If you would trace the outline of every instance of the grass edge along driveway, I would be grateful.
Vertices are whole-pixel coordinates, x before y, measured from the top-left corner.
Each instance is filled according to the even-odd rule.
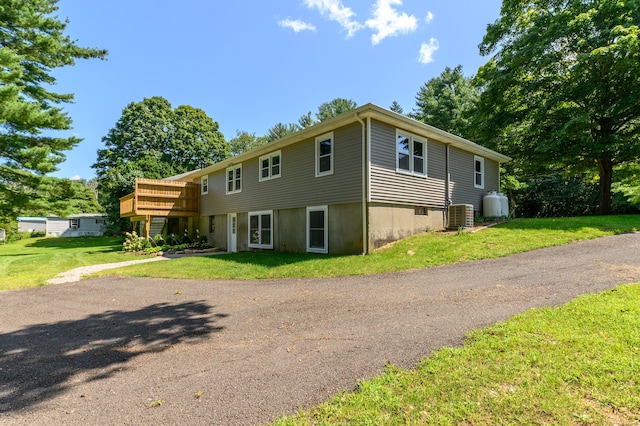
[[[637,326],[640,322],[640,283],[622,285],[599,294],[583,295],[560,307],[531,309],[506,321],[469,333],[463,347],[441,349],[421,361],[415,370],[406,370],[389,364],[382,375],[358,383],[355,390],[339,394],[323,404],[294,416],[279,419],[275,424],[279,426],[330,424],[478,424],[553,424],[572,425],[595,424],[638,425],[640,420],[640,333]]]
[[[100,264],[113,263],[144,258],[144,256],[131,256],[122,252],[122,238],[116,237],[91,237],[61,238],[51,237],[49,238],[29,238],[6,244],[0,246],[0,290],[6,290],[44,286],[47,280],[54,277],[60,273],[79,267]]]
[[[640,215],[620,215],[616,216],[595,216],[574,218],[520,219],[507,222],[473,233],[454,233],[428,232],[402,240],[366,256],[359,255],[341,256],[268,252],[248,252],[218,255],[209,257],[183,258],[167,262],[137,265],[100,272],[96,276],[114,275],[165,278],[208,280],[213,279],[265,279],[322,277],[387,273],[401,270],[418,269],[459,262],[500,257],[536,249],[627,232],[640,231]]]

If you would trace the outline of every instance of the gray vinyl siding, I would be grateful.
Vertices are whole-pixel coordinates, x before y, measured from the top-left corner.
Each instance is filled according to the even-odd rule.
[[[41,220],[18,220],[18,232],[25,232],[46,231],[46,219]]]
[[[473,204],[474,210],[477,214],[482,214],[482,200],[488,191],[499,191],[499,164],[491,159],[484,158],[484,188],[475,188],[474,183],[474,154],[455,148],[451,148],[450,155],[451,196],[453,204]]]
[[[71,218],[48,217],[46,221],[46,232],[48,236],[74,237],[89,236],[99,236],[103,234],[104,228],[104,222],[97,224],[97,220],[104,221],[107,217],[99,216],[81,216],[73,218],[78,220],[78,227],[74,229],[71,226]]]
[[[292,208],[306,206],[340,204],[344,203],[361,202],[362,198],[362,126],[357,123],[334,130],[334,174],[315,178],[315,137],[286,147],[281,148],[281,177],[259,182],[259,156],[242,162],[242,192],[226,195],[226,171],[221,170],[209,175],[209,189],[207,194],[201,196],[201,215],[206,216],[238,212],[246,212]]]
[[[57,236],[61,236],[70,229],[70,222],[68,218],[47,218],[46,231],[48,235]]]
[[[372,202],[434,206],[444,206],[446,145],[433,139],[427,139],[427,177],[412,176],[396,172],[396,128],[372,119],[371,130],[371,168],[370,193]]]

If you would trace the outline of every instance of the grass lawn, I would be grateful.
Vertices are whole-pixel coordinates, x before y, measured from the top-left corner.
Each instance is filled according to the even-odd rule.
[[[571,218],[537,219],[522,219],[504,223],[475,233],[447,234],[436,232],[419,235],[403,240],[369,255],[336,256],[265,252],[249,252],[200,257],[184,258],[167,262],[143,264],[101,272],[97,275],[118,275],[152,277],[195,279],[247,279],[305,277],[318,277],[383,273],[409,269],[414,269],[465,261],[506,256],[515,253],[620,233],[640,230],[640,215],[620,215]]]
[[[509,320],[469,334],[463,348],[443,348],[421,362],[414,371],[391,366],[379,377],[359,383],[355,390],[338,395],[322,405],[294,417],[280,419],[276,425],[345,424],[380,425],[432,424],[437,425],[522,425],[543,424],[566,425],[640,425],[640,287],[640,283],[619,286],[613,290],[599,294],[582,296],[561,307],[530,310]]]
[[[47,280],[62,272],[82,266],[105,263],[112,263],[121,261],[132,260],[132,256],[125,255],[122,251],[122,239],[106,237],[81,237],[77,238],[50,238],[26,239],[8,244],[0,245],[0,290],[35,287],[44,285]]]

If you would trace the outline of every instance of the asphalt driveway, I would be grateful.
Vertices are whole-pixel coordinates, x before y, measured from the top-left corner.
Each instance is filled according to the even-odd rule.
[[[102,278],[25,290],[0,292],[0,424],[82,425],[100,424],[261,424],[320,402],[342,389],[353,389],[357,381],[381,372],[386,362],[408,367],[442,346],[460,344],[466,331],[505,319],[531,307],[560,305],[580,294],[603,291],[621,283],[640,281],[640,232],[604,238],[540,250],[504,258],[385,275],[316,279],[249,281],[192,281],[136,278]]]

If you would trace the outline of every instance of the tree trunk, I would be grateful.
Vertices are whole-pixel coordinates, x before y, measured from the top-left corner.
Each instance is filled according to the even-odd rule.
[[[611,188],[613,168],[613,161],[609,158],[598,159],[599,177],[599,202],[598,213],[602,215],[607,215],[612,214]]]

